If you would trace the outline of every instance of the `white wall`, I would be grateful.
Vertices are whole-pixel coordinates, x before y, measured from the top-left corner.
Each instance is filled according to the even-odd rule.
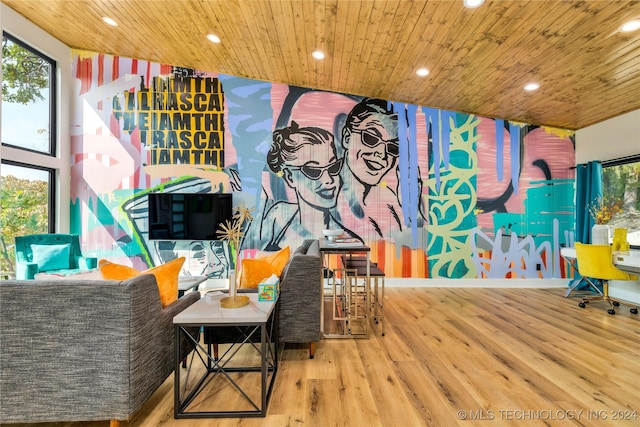
[[[631,112],[591,126],[580,130],[576,131],[576,164],[579,164],[594,160],[610,160],[640,154],[640,110],[636,110]]]
[[[71,49],[8,7],[4,4],[0,4],[0,19],[2,30],[33,47],[57,62],[58,103],[57,110],[57,130],[58,144],[57,155],[53,157],[31,152],[26,152],[8,147],[0,147],[0,159],[10,160],[30,164],[36,164],[58,170],[56,192],[55,191],[56,202],[59,208],[56,220],[56,231],[63,233],[69,232],[70,196],[70,104],[73,79],[72,77]]]

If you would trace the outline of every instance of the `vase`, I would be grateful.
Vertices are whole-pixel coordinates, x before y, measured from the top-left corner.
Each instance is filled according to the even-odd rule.
[[[229,278],[229,296],[231,297],[235,297],[236,295],[236,271],[234,270],[230,270],[228,280]]]
[[[605,224],[595,224],[592,228],[592,234],[591,243],[599,245],[609,245],[609,226]]]
[[[237,295],[236,293],[237,283],[236,270],[229,270],[229,296],[219,299],[220,307],[230,309],[243,307],[249,304],[250,300],[249,296],[243,295]]]

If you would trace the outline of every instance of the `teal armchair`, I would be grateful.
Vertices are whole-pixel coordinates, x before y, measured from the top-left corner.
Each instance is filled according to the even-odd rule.
[[[97,268],[97,258],[82,256],[78,235],[68,234],[33,234],[35,235],[17,236],[15,240],[16,268],[16,280],[33,280],[36,274],[44,272],[63,276]]]

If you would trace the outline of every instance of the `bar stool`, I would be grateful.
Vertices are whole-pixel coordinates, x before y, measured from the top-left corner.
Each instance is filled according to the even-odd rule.
[[[370,263],[369,271],[369,275],[371,283],[369,287],[370,291],[370,309],[372,313],[372,317],[376,324],[381,324],[381,335],[385,336],[384,319],[384,297],[385,275],[383,271],[374,263]],[[352,271],[355,270],[356,276],[366,277],[366,258],[361,256],[344,255],[341,260],[345,268]]]
[[[359,274],[357,269],[338,268],[333,270],[332,283],[333,305],[333,321],[339,321],[342,326],[342,335],[349,336],[368,337],[368,323],[369,311],[368,300],[369,294],[366,281],[359,282]]]

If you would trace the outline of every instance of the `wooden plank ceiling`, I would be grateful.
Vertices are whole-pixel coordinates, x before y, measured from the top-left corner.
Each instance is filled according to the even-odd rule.
[[[621,33],[618,28],[627,20],[640,18],[640,1],[514,1],[488,0],[478,9],[463,8],[462,0],[396,0],[281,0],[273,1],[211,0],[154,1],[89,0],[1,0],[5,4],[72,48],[149,60],[179,66],[299,86],[374,97],[542,125],[578,129],[640,108],[640,31]],[[542,86],[537,92],[525,92],[522,87],[533,80]],[[310,56],[314,48],[323,50],[327,57],[319,62]],[[428,67],[432,72],[425,79],[414,75],[417,68]],[[223,42],[214,45],[205,38],[208,33],[218,34]],[[119,24],[115,29],[103,23],[102,16],[114,18]]]

